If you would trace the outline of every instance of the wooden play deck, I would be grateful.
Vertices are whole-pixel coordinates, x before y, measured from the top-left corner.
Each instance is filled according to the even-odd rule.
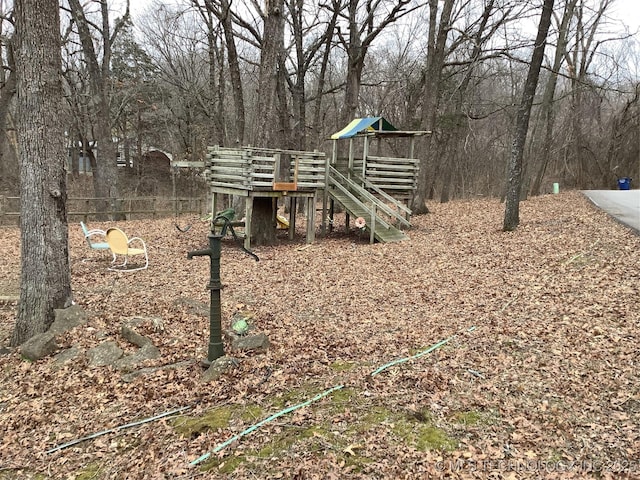
[[[315,240],[315,212],[318,192],[325,189],[328,160],[325,154],[319,151],[305,151],[283,150],[249,147],[234,149],[215,146],[209,148],[205,165],[207,178],[214,200],[213,211],[216,211],[216,194],[227,194],[245,197],[245,247],[250,248],[251,228],[251,220],[254,198],[264,197],[277,199],[287,197],[292,199],[289,222],[289,237],[293,238],[295,230],[295,205],[298,198],[307,198],[307,218],[306,239],[309,244]]]

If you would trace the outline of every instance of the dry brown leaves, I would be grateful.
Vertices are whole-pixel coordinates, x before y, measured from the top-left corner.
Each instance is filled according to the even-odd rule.
[[[290,436],[286,448],[239,463],[227,478],[539,478],[581,478],[589,474],[607,478],[640,475],[639,291],[640,287],[640,238],[593,207],[577,192],[524,201],[518,231],[504,234],[500,229],[504,205],[487,199],[432,206],[433,213],[415,219],[407,243],[368,245],[364,238],[337,232],[304,250],[298,241],[256,250],[261,262],[255,263],[228,240],[222,249],[223,323],[237,310],[253,311],[257,328],[267,333],[273,345],[267,354],[242,356],[239,367],[216,383],[201,384],[199,365],[157,372],[126,384],[112,368],[90,368],[84,363],[55,367],[52,358],[29,364],[16,352],[0,357],[0,478],[30,478],[37,473],[52,478],[69,478],[91,470],[96,478],[194,478],[207,475],[188,463],[252,424],[284,407],[342,383],[353,395],[337,407],[331,396],[270,423],[221,452],[221,464],[262,449],[275,435],[323,424],[313,435]],[[208,317],[192,305],[208,305],[208,260],[186,260],[187,251],[206,247],[207,224],[196,221],[187,233],[177,232],[170,220],[126,222],[120,225],[131,236],[143,236],[150,248],[150,269],[130,274],[109,272],[105,253],[88,251],[79,227],[70,230],[73,286],[77,303],[90,312],[90,323],[67,334],[63,343],[87,350],[107,338],[118,341],[122,348],[131,349],[117,334],[125,317],[162,317],[165,330],[145,329],[163,354],[150,367],[206,357]],[[222,405],[262,406],[260,419],[231,422],[227,428],[207,430],[191,437],[179,436],[167,418],[105,436],[47,455],[45,451],[65,442],[189,404],[193,416]],[[384,409],[402,415],[427,415],[458,445],[451,449],[421,449],[398,434],[398,427],[388,420],[357,430],[350,428],[369,413]],[[18,230],[2,229],[0,271],[6,285],[18,285]],[[428,355],[393,367],[372,378],[368,374],[385,363],[412,355],[454,334],[452,341]],[[0,344],[7,345],[16,305],[0,308]],[[362,459],[356,468],[349,458]],[[97,261],[81,262],[87,255]]]

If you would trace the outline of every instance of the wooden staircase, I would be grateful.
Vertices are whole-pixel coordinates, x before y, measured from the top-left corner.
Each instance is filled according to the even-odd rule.
[[[356,182],[344,176],[330,166],[329,182],[330,186],[329,191],[330,197],[339,203],[353,218],[362,217],[366,223],[365,229],[370,232],[373,244],[373,239],[385,243],[402,241],[408,238],[405,233],[390,223],[382,215],[390,216],[402,223],[410,225],[408,221],[389,208],[386,204],[370,193]]]

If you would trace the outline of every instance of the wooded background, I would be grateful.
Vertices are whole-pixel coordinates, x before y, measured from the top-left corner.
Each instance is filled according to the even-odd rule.
[[[167,5],[154,1],[146,13],[132,19],[126,2],[64,0],[61,5],[64,90],[66,103],[59,116],[65,127],[72,177],[68,194],[107,197],[140,190],[153,196],[168,189],[169,173],[163,187],[139,170],[140,160],[151,147],[171,153],[176,160],[203,160],[207,145],[266,145],[277,148],[330,150],[327,138],[357,116],[382,115],[399,128],[434,131],[415,148],[422,168],[418,194],[424,199],[445,202],[452,198],[504,195],[506,164],[510,154],[515,117],[532,50],[541,4],[540,0],[380,0],[329,0],[320,4],[295,0],[232,3],[227,0],[180,0]],[[523,195],[549,192],[554,181],[564,188],[615,188],[617,177],[640,177],[638,39],[610,16],[616,0],[556,0],[524,156]],[[18,195],[19,178],[14,125],[15,84],[12,10],[4,5],[1,39],[0,102],[0,195]],[[93,164],[93,192],[74,192],[80,172],[78,160],[81,153]],[[116,155],[138,176],[138,183],[118,181]]]

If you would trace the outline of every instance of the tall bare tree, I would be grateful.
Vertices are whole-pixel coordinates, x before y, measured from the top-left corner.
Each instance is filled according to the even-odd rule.
[[[296,149],[303,150],[307,148],[307,127],[310,123],[313,128],[318,128],[320,122],[318,117],[322,103],[331,43],[334,36],[339,12],[339,0],[332,0],[333,8],[327,9],[319,7],[315,12],[309,12],[304,0],[287,0],[286,4],[291,22],[292,44],[292,55],[293,73],[286,77],[291,94],[292,112],[294,128],[292,129],[293,143]],[[319,59],[320,67],[315,80],[316,86],[313,119],[307,119],[307,113],[309,74]],[[319,15],[325,10],[329,10],[330,16],[323,22]]]
[[[46,331],[54,319],[54,309],[63,308],[71,303],[71,286],[66,205],[66,150],[63,123],[59,113],[63,110],[61,67],[59,0],[17,0],[15,5],[16,23],[16,47],[15,52],[18,102],[17,113],[19,157],[21,180],[21,249],[22,267],[19,303],[15,327],[11,340],[11,345],[18,346],[36,334]]]
[[[347,0],[345,6],[343,6],[341,16],[346,20],[348,27],[346,34],[338,28],[338,37],[347,54],[347,67],[343,107],[340,114],[340,126],[344,126],[357,115],[359,103],[359,96],[367,53],[375,40],[392,24],[419,7],[409,0],[375,1]]]
[[[593,155],[589,147],[588,136],[592,133],[587,130],[596,119],[592,112],[587,111],[590,96],[596,95],[597,87],[590,77],[590,73],[597,53],[604,43],[613,39],[611,37],[602,38],[600,28],[606,17],[607,12],[614,0],[598,0],[596,9],[584,4],[584,0],[580,0],[574,11],[576,26],[574,43],[565,54],[571,81],[571,124],[576,184],[580,188],[587,188],[597,185],[599,179],[604,173],[600,169],[597,157]],[[591,175],[593,165],[598,175]]]
[[[165,6],[161,6],[145,19],[143,34],[148,52],[155,66],[154,83],[157,99],[155,105],[157,109],[153,114],[158,130],[162,132],[162,138],[154,138],[154,146],[162,148],[184,158],[196,161],[203,159],[205,143],[211,131],[211,117],[216,111],[210,111],[211,99],[211,75],[207,47],[207,33],[202,27],[200,14],[192,11],[182,11]]]
[[[438,20],[438,0],[429,0],[429,24],[426,65],[423,77],[422,121],[426,130],[431,131],[435,129],[440,94],[442,87],[442,73],[446,56],[446,43],[451,27],[452,13],[455,0],[445,0]],[[428,172],[426,162],[431,153],[432,135],[426,135],[421,146],[421,152],[422,160],[420,168],[417,190],[413,201],[412,208],[415,214],[428,213],[428,208],[426,202],[429,195],[428,189],[429,185]]]
[[[508,168],[508,181],[505,214],[503,225],[503,231],[511,231],[516,229],[519,223],[519,208],[522,178],[522,168],[524,149],[530,121],[531,111],[537,87],[553,11],[554,0],[544,0],[532,57],[520,104],[517,115],[512,148]]]
[[[73,20],[77,26],[78,33],[89,78],[89,83],[91,98],[90,112],[93,120],[93,136],[98,149],[96,167],[93,173],[94,192],[96,196],[101,199],[96,206],[100,219],[104,220],[108,218],[108,211],[110,206],[119,195],[117,168],[116,147],[113,141],[112,128],[110,113],[110,74],[112,47],[116,37],[129,20],[129,1],[127,0],[125,14],[117,20],[112,31],[108,0],[99,1],[100,9],[99,16],[101,23],[99,28],[91,21],[80,0],[68,0]],[[100,42],[98,50],[94,41]]]
[[[0,20],[0,47],[2,54],[3,63],[7,63],[0,68],[0,187],[3,182],[6,187],[10,185],[17,185],[18,177],[18,170],[16,158],[16,147],[15,136],[11,134],[8,128],[11,122],[10,108],[16,92],[16,85],[15,64],[13,52],[13,41],[11,31],[5,31],[5,22]],[[4,19],[9,12],[0,11],[0,18]]]
[[[206,145],[225,145],[225,111],[224,106],[226,94],[226,88],[224,76],[225,72],[225,68],[224,63],[225,59],[224,48],[219,45],[221,25],[213,12],[204,5],[201,5],[199,0],[192,0],[195,8],[197,9],[206,27],[206,31],[208,58],[208,68],[209,88],[206,112],[208,114],[210,127],[208,130]]]
[[[263,14],[264,24],[262,39],[258,88],[259,96],[256,108],[256,118],[253,137],[255,146],[263,147],[276,148],[285,141],[283,133],[284,127],[279,116],[278,95],[282,87],[283,77],[281,69],[283,64],[284,46],[284,29],[285,21],[284,0],[267,0]],[[273,203],[271,198],[258,197],[254,199],[252,223],[256,232],[252,243],[259,245],[267,245],[275,242],[275,226],[273,220]]]
[[[483,60],[497,56],[499,52],[492,52],[489,46],[497,30],[506,24],[514,7],[505,4],[503,11],[492,20],[498,9],[496,0],[487,0],[477,21],[472,22],[456,39],[451,41],[450,51],[465,43],[467,38],[471,39],[470,54],[467,61],[462,57],[457,59],[455,63],[460,65],[462,72],[455,78],[461,77],[451,95],[453,99],[453,111],[447,114],[449,127],[445,137],[451,144],[449,146],[450,154],[445,156],[440,163],[443,173],[441,196],[441,203],[449,202],[454,173],[460,155],[460,151],[465,145],[465,136],[469,134],[469,112],[464,110],[468,101],[468,91],[472,83],[472,78],[476,75]]]
[[[555,94],[559,76],[559,72],[566,54],[570,27],[576,5],[579,0],[568,0],[565,4],[563,14],[559,23],[558,30],[558,36],[555,48],[554,60],[546,83],[542,101],[542,115],[544,123],[544,134],[542,149],[536,171],[531,188],[531,195],[539,195],[541,190],[542,182],[551,158],[551,152],[556,115],[554,101]]]
[[[333,33],[336,27],[339,13],[340,12],[339,5],[340,0],[332,0],[333,7],[331,8],[332,14],[328,23],[322,47],[322,52],[315,90],[315,98],[313,101],[313,114],[311,123],[312,129],[316,136],[315,140],[319,143],[322,141],[325,130],[322,125],[323,107],[323,102],[325,95],[325,86],[327,82],[327,73],[329,69],[333,39]]]
[[[205,9],[208,13],[216,18],[222,30],[222,35],[226,49],[226,56],[231,87],[231,95],[234,108],[233,129],[231,129],[231,143],[235,146],[241,146],[245,140],[245,129],[246,121],[244,91],[236,35],[234,31],[234,18],[238,18],[231,9],[232,3],[228,0],[191,0],[191,3],[201,11]],[[210,33],[215,28],[211,18],[207,18],[206,22]],[[219,89],[224,90],[223,80],[218,82]],[[211,56],[211,43],[209,47]]]

